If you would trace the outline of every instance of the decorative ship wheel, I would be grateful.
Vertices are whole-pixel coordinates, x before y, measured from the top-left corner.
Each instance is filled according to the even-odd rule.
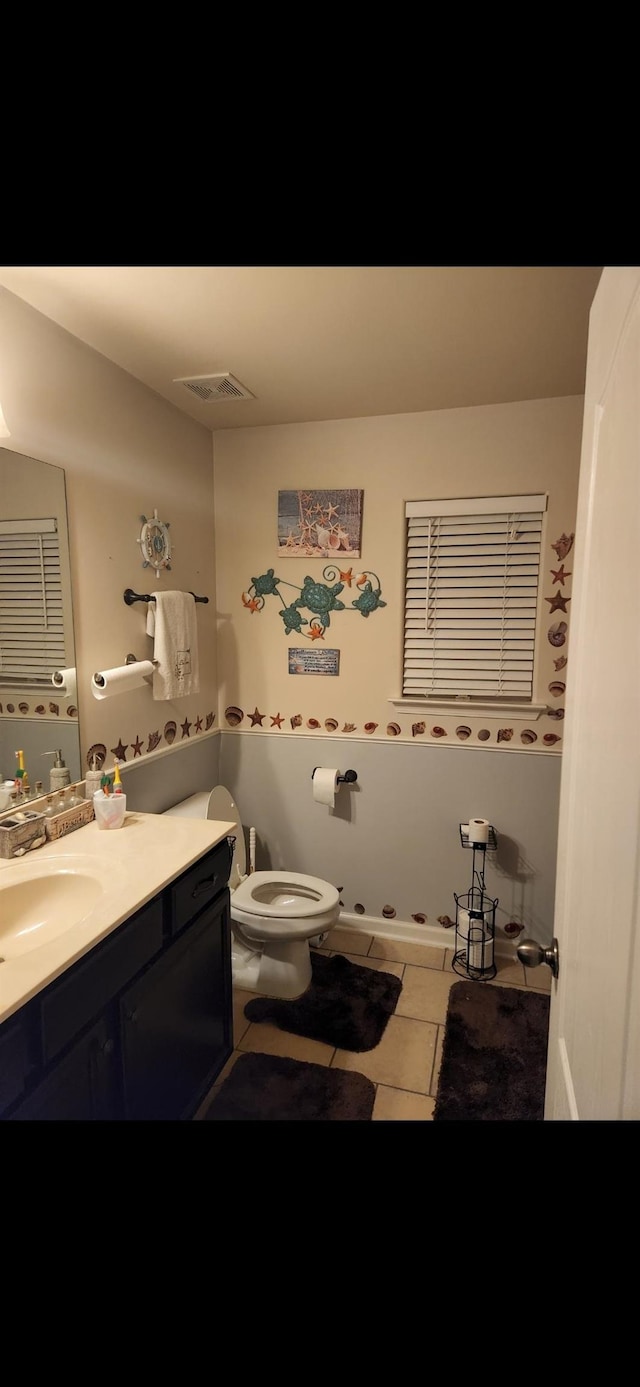
[[[138,541],[143,555],[143,568],[154,567],[157,576],[162,568],[171,570],[171,543],[169,535],[169,522],[164,523],[159,518],[155,508],[151,519],[141,515],[142,527]]]

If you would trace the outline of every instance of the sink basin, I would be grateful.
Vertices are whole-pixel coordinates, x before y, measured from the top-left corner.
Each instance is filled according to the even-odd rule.
[[[4,961],[27,954],[58,938],[90,914],[113,881],[113,871],[107,869],[102,861],[77,854],[66,854],[40,862],[32,861],[9,865],[0,871],[0,959]]]

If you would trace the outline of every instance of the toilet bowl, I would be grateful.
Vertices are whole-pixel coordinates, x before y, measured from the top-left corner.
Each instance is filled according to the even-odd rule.
[[[300,996],[310,984],[312,977],[310,943],[325,935],[337,923],[340,907],[338,890],[322,879],[286,870],[247,872],[246,853],[241,817],[234,801],[225,786],[217,786],[212,791],[194,795],[166,810],[164,814],[235,822],[238,826],[229,883],[231,910],[233,983],[267,996],[290,999]]]

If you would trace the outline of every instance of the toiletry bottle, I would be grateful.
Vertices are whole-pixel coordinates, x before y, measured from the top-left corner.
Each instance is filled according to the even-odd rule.
[[[91,768],[86,774],[85,783],[86,798],[91,800],[95,792],[101,789],[101,772],[97,767],[96,763],[97,759],[95,755],[92,757]]]
[[[47,818],[52,818],[58,811],[55,800],[54,795],[49,795],[46,799],[43,812]]]
[[[57,750],[49,753],[44,753],[44,755],[53,755],[55,759],[50,774],[50,788],[52,792],[58,791],[70,784],[70,772],[63,759],[61,750]]]

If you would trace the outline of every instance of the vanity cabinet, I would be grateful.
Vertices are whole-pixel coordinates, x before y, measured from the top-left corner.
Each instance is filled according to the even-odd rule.
[[[221,842],[0,1027],[0,1114],[4,1120],[190,1120],[232,1052],[231,936],[228,883],[231,853],[227,840]]]

